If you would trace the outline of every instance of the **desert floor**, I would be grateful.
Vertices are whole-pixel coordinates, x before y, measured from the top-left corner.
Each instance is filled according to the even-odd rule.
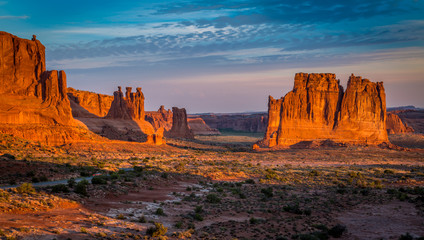
[[[167,139],[167,145],[156,146],[118,141],[90,142],[79,142],[57,147],[45,146],[4,135],[0,136],[0,195],[0,238],[5,239],[209,239],[414,239],[424,236],[424,136],[416,134],[392,136],[392,142],[407,148],[387,148],[356,146],[307,148],[288,148],[275,151],[253,151],[250,146],[261,137],[257,134],[225,134],[221,136],[199,136],[193,141]],[[47,186],[38,187],[39,182],[48,182]]]

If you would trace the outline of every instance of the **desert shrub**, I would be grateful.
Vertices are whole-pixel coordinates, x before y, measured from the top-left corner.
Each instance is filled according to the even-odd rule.
[[[195,213],[193,217],[195,220],[199,221],[203,221],[204,220],[203,216],[199,213]]]
[[[119,214],[117,217],[117,219],[122,220],[126,219],[126,218],[123,214]]]
[[[394,170],[390,169],[385,169],[384,172],[384,174],[393,174],[396,172]]]
[[[157,215],[164,216],[165,214],[163,209],[162,208],[158,208],[157,210],[156,208],[155,214]]]
[[[69,192],[69,188],[64,184],[57,184],[59,185],[54,185],[52,188],[52,192],[55,193],[64,192],[62,193],[67,193]]]
[[[264,197],[270,198],[274,196],[273,192],[273,188],[271,187],[267,187],[269,188],[265,188],[261,189],[261,193],[262,193],[266,196]]]
[[[31,183],[23,183],[18,187],[17,186],[16,191],[21,194],[25,193],[29,194],[32,194],[36,192],[36,191],[32,185]]]
[[[133,168],[135,172],[143,172],[144,168],[141,166],[134,166]]]
[[[255,184],[255,181],[252,179],[248,179],[244,181],[246,182],[244,183],[249,184]]]
[[[168,177],[168,173],[164,172],[161,174],[161,176],[162,178],[167,179]]]
[[[0,189],[0,201],[9,201],[10,195],[7,191]]]
[[[220,203],[221,201],[221,199],[215,194],[208,194],[206,197],[206,201],[210,203]]]
[[[32,177],[31,181],[32,183],[36,183],[40,182],[40,179],[37,177]]]
[[[68,180],[67,183],[69,187],[73,188],[75,186],[76,182],[74,178],[72,178]]]
[[[196,206],[194,211],[196,212],[194,213],[202,213],[203,211],[203,207],[201,206]]]
[[[103,176],[95,176],[91,179],[91,183],[94,184],[99,184],[99,185],[103,184],[107,184],[107,178]]]
[[[76,193],[84,196],[88,196],[87,187],[88,184],[89,186],[89,182],[85,179],[81,181],[76,184],[74,191]]]
[[[249,223],[252,224],[256,224],[260,222],[260,220],[256,218],[252,217],[249,219]]]
[[[340,238],[345,231],[346,231],[346,227],[342,225],[338,224],[337,225],[331,228],[328,232],[329,235],[335,238]]]
[[[11,154],[6,153],[0,156],[1,157],[7,158],[12,160],[16,160],[16,157],[15,156]]]
[[[312,170],[309,172],[309,176],[319,176],[321,173],[317,170]]]
[[[151,227],[147,229],[146,234],[153,237],[157,237],[164,236],[166,234],[167,230],[167,228],[163,226],[163,224],[156,222],[154,222],[155,227]]]
[[[40,182],[44,182],[48,181],[48,178],[44,175],[39,178]]]
[[[144,215],[142,215],[138,220],[138,222],[142,223],[146,223],[147,221]]]
[[[80,229],[81,233],[88,233],[87,229],[85,227],[81,227]]]
[[[176,228],[181,229],[183,225],[184,224],[180,221],[176,222],[178,223],[174,223],[176,224],[174,225]]]

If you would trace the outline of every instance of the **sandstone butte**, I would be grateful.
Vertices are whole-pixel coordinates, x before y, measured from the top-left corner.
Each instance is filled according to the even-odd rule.
[[[219,135],[221,134],[219,130],[217,129],[212,128],[206,124],[204,120],[202,118],[198,117],[199,118],[188,118],[188,125],[190,129],[193,133],[195,135]]]
[[[46,71],[45,59],[45,47],[33,36],[32,40],[23,39],[5,32],[0,32],[0,95],[1,99],[0,104],[0,133],[9,134],[19,137],[49,144],[62,144],[66,142],[82,139],[89,139],[96,138],[94,134],[91,134],[76,121],[72,117],[70,105],[66,92],[67,85],[65,72],[56,70],[50,71]]]
[[[193,133],[188,126],[187,115],[185,108],[181,108],[173,107],[172,110],[173,117],[173,121],[171,130],[165,132],[165,137],[179,138],[194,139],[194,135]]]
[[[414,129],[408,126],[406,123],[404,124],[397,114],[388,112],[390,113],[387,113],[386,121],[386,125],[388,134],[398,134],[414,132]]]
[[[280,99],[275,99],[269,95],[268,112],[268,124],[264,139],[258,143],[261,147],[288,146],[304,142],[330,140],[339,143],[376,145],[389,142],[386,127],[386,108],[385,93],[382,81],[375,83],[352,74],[349,79],[345,92],[334,74],[328,73],[318,73],[296,73],[293,90]]]

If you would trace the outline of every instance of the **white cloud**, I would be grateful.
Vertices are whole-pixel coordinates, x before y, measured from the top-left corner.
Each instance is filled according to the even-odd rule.
[[[28,16],[13,16],[8,15],[4,16],[0,16],[0,20],[3,19],[27,19],[30,17]],[[1,3],[0,1],[0,5],[2,5]]]

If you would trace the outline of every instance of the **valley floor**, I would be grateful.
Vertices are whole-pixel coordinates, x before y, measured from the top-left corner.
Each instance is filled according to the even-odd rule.
[[[156,146],[118,141],[92,142],[82,142],[56,147],[45,146],[2,135],[0,141],[0,187],[15,185],[20,187],[0,190],[0,238],[9,239],[218,239],[397,239],[412,239],[424,236],[424,150],[418,148],[410,149],[385,149],[374,147],[330,147],[306,149],[282,149],[278,151],[252,151],[249,146],[258,136],[244,136],[198,137],[193,141],[168,139],[167,145]],[[34,188],[27,183],[51,181],[66,179],[60,184]],[[397,142],[411,144],[410,138],[398,137]],[[84,176],[90,180],[74,181]]]

